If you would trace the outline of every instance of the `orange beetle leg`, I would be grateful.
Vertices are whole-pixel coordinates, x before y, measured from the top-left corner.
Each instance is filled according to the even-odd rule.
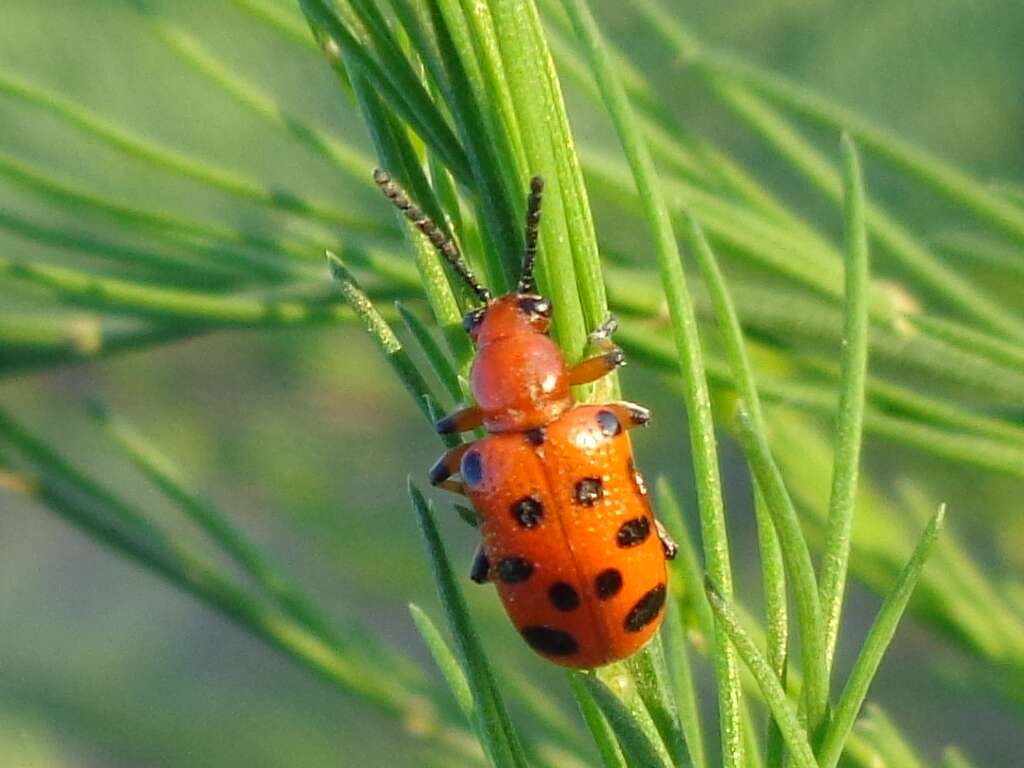
[[[483,422],[483,414],[478,406],[471,406],[454,412],[438,420],[435,424],[436,431],[440,434],[454,434],[469,431],[480,427]]]
[[[464,483],[459,480],[447,479],[436,484],[436,487],[438,487],[453,493],[461,495],[466,495],[466,491]]]
[[[433,486],[440,487],[453,492],[465,495],[464,485],[461,481],[449,479],[459,471],[460,464],[462,457],[473,443],[463,443],[448,450],[437,460],[428,473],[429,480]]]
[[[470,579],[476,583],[483,584],[490,581],[490,564],[489,560],[485,554],[481,544],[477,549],[473,560],[470,572]]]
[[[620,348],[614,347],[609,351],[600,355],[582,360],[570,369],[568,375],[570,385],[574,386],[591,383],[604,376],[625,364],[624,354]]]
[[[678,553],[678,546],[660,521],[655,520],[655,525],[660,542],[661,542],[664,553],[667,560],[674,560]]]

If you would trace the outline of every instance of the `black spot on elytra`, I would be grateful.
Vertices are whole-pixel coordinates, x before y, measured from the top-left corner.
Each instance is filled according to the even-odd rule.
[[[522,557],[518,556],[509,556],[501,559],[498,563],[496,568],[498,577],[503,583],[520,583],[526,581],[531,575],[534,569],[534,565],[529,561]]]
[[[470,486],[477,486],[482,482],[484,477],[482,459],[478,451],[469,451],[462,458],[460,470],[463,480]]]
[[[535,447],[542,446],[546,440],[546,430],[542,426],[528,431],[525,434],[529,443]]]
[[[621,423],[615,414],[609,410],[601,409],[596,416],[596,420],[603,435],[607,437],[613,437],[621,433],[622,429]]]
[[[601,478],[588,477],[579,480],[575,485],[574,496],[576,503],[586,506],[592,506],[603,497],[603,484]]]
[[[659,614],[665,602],[666,596],[666,589],[665,584],[659,584],[642,596],[631,609],[624,620],[624,627],[627,632],[638,632],[653,621]]]
[[[580,603],[580,598],[578,593],[573,586],[565,582],[560,581],[555,583],[549,588],[548,593],[549,598],[554,607],[560,611],[567,612],[572,611],[579,607]]]
[[[639,517],[627,521],[621,525],[617,533],[616,540],[619,547],[627,548],[636,546],[642,543],[649,537],[651,528],[649,520],[645,517]]]
[[[613,568],[609,568],[600,572],[595,579],[595,584],[598,597],[603,600],[609,599],[615,596],[621,590],[623,583],[622,573],[617,569]]]
[[[523,637],[530,646],[539,652],[553,656],[570,656],[576,654],[579,649],[579,645],[575,637],[568,632],[547,626],[527,626],[520,630]]]
[[[511,507],[511,513],[516,522],[524,528],[531,529],[537,526],[541,521],[544,515],[543,505],[537,497],[532,495],[526,496],[513,503]]]

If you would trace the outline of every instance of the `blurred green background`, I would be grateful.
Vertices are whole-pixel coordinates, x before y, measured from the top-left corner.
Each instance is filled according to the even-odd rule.
[[[396,645],[426,660],[405,608],[411,600],[435,609],[437,601],[403,487],[407,474],[422,478],[439,448],[371,344],[357,329],[225,333],[92,364],[0,381],[0,400],[73,456],[168,521],[179,519],[163,500],[145,487],[82,412],[82,399],[95,395],[139,427],[333,612],[359,619]],[[0,495],[0,766],[387,766],[419,764],[417,746],[397,724],[369,713],[176,591],[98,546],[34,503]],[[817,87],[987,179],[1024,180],[1024,4],[998,1],[908,0],[885,3],[702,0],[673,6],[705,38]],[[180,63],[129,1],[93,0],[52,4],[7,0],[0,25],[0,65],[167,143],[370,217],[390,216],[382,202],[340,183],[325,164],[253,117]],[[959,743],[983,766],[1019,766],[1024,740],[1020,708],[969,680],[999,671],[983,669],[908,616],[895,641],[872,693],[931,759],[948,743]],[[105,195],[268,234],[280,232],[285,221],[134,162],[37,113],[0,96],[0,149]],[[293,110],[367,148],[363,129],[316,53],[267,29],[231,5],[194,1],[160,3],[160,13],[177,20]],[[1018,580],[1024,561],[1024,528],[1019,513],[1020,484],[950,467],[868,439],[865,460],[880,476],[913,475],[951,502],[951,521],[997,579]],[[805,206],[827,232],[839,228],[837,215],[806,201],[803,186],[716,106],[705,101],[659,45],[647,43],[627,4],[598,1],[594,8],[608,35],[625,43],[686,123],[728,145],[778,191]],[[654,407],[655,424],[635,441],[648,476],[666,473],[689,500],[687,443],[677,400],[661,379],[637,365],[623,374],[626,395]],[[559,674],[520,649],[491,589],[469,589],[470,603],[498,657],[532,679],[563,689]],[[758,579],[746,483],[733,446],[723,443],[740,589]],[[944,210],[868,163],[869,192],[915,222],[941,231]],[[116,226],[80,220],[0,180],[0,209],[131,243]],[[854,584],[847,636],[859,640],[879,601]],[[453,560],[468,568],[475,534],[452,518],[442,521]],[[570,94],[575,131],[606,142],[607,127]],[[0,251],[54,259],[52,250],[0,232]],[[597,210],[599,232],[617,228]]]

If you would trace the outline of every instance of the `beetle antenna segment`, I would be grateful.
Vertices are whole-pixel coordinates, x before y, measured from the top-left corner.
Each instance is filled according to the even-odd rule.
[[[374,171],[373,177],[375,182],[384,194],[420,232],[426,236],[437,250],[452,268],[473,291],[484,304],[489,303],[492,298],[491,293],[478,281],[468,264],[462,257],[455,242],[442,231],[420,208],[411,201],[403,189],[395,183],[387,172],[379,168]]]
[[[536,285],[534,277],[534,271],[536,260],[538,238],[544,182],[542,177],[534,176],[530,183],[530,192],[527,202],[527,208],[525,234],[525,250],[520,279],[518,283],[518,293],[532,293],[536,291]]]

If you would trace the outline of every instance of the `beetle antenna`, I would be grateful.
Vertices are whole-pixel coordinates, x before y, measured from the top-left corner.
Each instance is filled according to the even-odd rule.
[[[462,257],[454,240],[449,237],[416,205],[411,201],[403,189],[395,183],[387,172],[378,168],[373,175],[374,180],[383,193],[420,232],[426,236],[441,255],[461,278],[473,291],[484,304],[489,303],[492,298],[490,291],[478,281],[468,264]]]
[[[534,272],[536,261],[538,239],[544,183],[543,178],[535,175],[530,182],[530,193],[528,197],[525,232],[525,249],[521,273],[518,284],[518,292],[523,293],[532,293],[536,291]]]

